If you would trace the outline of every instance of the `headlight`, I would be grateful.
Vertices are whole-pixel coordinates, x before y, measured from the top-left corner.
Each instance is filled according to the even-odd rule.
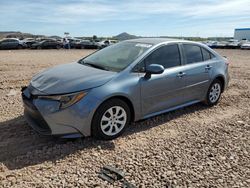
[[[38,98],[40,99],[55,100],[60,102],[60,109],[64,109],[76,103],[81,100],[81,99],[87,95],[87,92],[80,92],[78,93],[62,95],[43,96],[39,96]]]

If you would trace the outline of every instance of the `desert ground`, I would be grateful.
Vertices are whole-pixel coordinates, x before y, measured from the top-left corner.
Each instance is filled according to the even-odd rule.
[[[99,170],[105,165],[110,165],[126,171],[126,180],[138,187],[250,187],[250,181],[250,51],[238,50],[217,50],[220,54],[229,58],[231,79],[228,89],[224,92],[218,105],[210,108],[202,104],[198,104],[138,122],[132,123],[127,129],[124,135],[116,140],[108,141],[99,141],[92,138],[85,138],[73,140],[66,140],[38,135],[29,127],[24,118],[20,92],[21,87],[27,85],[34,74],[44,69],[60,64],[72,62],[92,52],[91,50],[15,50],[9,51],[0,51],[0,187],[119,187],[121,183],[110,184],[98,177]]]

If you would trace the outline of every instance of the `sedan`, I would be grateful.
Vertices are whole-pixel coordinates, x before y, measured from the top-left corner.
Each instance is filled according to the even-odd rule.
[[[45,39],[47,40],[45,40],[38,42],[35,43],[31,45],[31,49],[58,49],[62,48],[62,43],[55,40]]]
[[[98,47],[98,45],[93,41],[87,40],[83,40],[79,42],[76,42],[74,45],[75,48],[80,49],[97,49]]]
[[[241,45],[241,49],[244,49],[242,50],[246,49],[250,50],[250,42],[247,42]]]
[[[30,48],[32,45],[33,44],[37,42],[34,38],[27,38],[21,41],[25,44],[26,44],[27,48]]]
[[[7,38],[0,41],[0,49],[22,49],[27,47],[26,44],[19,40],[15,38]]]
[[[105,41],[97,42],[97,44],[99,49],[101,49],[114,44],[118,42],[117,40],[103,40]]]
[[[203,102],[210,106],[217,104],[221,95],[227,86],[229,81],[228,68],[229,63],[227,59],[223,57],[205,45],[200,43],[179,40],[159,38],[149,38],[145,39],[141,38],[122,42],[115,44],[94,53],[73,63],[61,65],[49,69],[35,75],[28,86],[22,89],[22,95],[24,107],[24,114],[29,124],[38,132],[45,135],[54,135],[66,138],[85,136],[93,136],[99,139],[113,139],[121,135],[130,122],[144,119],[190,105],[200,102]]]

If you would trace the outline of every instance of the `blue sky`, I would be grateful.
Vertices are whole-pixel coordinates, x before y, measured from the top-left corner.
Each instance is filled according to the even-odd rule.
[[[69,32],[71,36],[90,36],[94,35],[101,36],[113,36],[123,32],[143,36],[197,36],[204,37],[215,36],[220,37],[233,36],[234,28],[250,27],[250,0],[157,0],[0,0],[0,31],[18,31],[27,32],[35,34],[56,35],[62,36],[64,32]]]

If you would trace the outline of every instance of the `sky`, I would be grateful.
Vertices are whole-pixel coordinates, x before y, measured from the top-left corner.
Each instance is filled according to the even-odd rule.
[[[232,37],[235,28],[250,28],[250,0],[0,0],[0,31],[17,31],[26,32],[34,34],[55,35],[63,36],[64,32],[69,32],[71,36],[114,36],[122,32],[142,36],[166,36],[219,37]]]

